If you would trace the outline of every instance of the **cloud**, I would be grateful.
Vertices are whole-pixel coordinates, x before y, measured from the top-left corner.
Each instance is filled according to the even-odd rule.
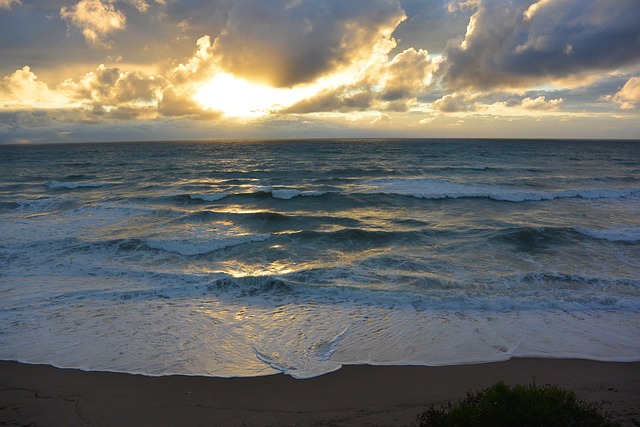
[[[455,0],[449,2],[447,6],[449,13],[455,13],[460,11],[471,10],[476,9],[482,0]]]
[[[110,43],[105,39],[109,34],[117,31],[124,30],[126,26],[126,18],[124,14],[115,8],[113,1],[107,0],[80,0],[74,7],[61,7],[60,12],[61,18],[67,20],[75,26],[81,29],[84,37],[87,42],[93,45],[107,47],[111,47]],[[133,4],[144,8],[143,1],[134,1]]]
[[[195,52],[183,62],[167,69],[164,74],[153,74],[101,64],[94,69],[76,78],[68,78],[53,88],[44,82],[27,66],[4,77],[0,82],[0,109],[11,112],[17,108],[32,112],[44,108],[50,116],[61,122],[95,123],[107,120],[126,120],[153,119],[161,115],[170,117],[211,118],[221,117],[219,112],[206,111],[193,100],[200,83],[207,80],[215,71],[212,61],[210,37],[206,36],[198,40]],[[18,125],[23,122],[15,121]]]
[[[230,136],[307,135],[312,130],[320,135],[361,135],[370,132],[422,136],[425,130],[471,136],[476,132],[497,136],[500,128],[521,136],[535,135],[539,127],[553,136],[552,126],[566,130],[579,125],[574,134],[557,131],[555,135],[592,135],[589,118],[600,117],[599,125],[607,124],[619,136],[638,135],[640,40],[638,0],[344,0],[171,0],[52,0],[44,2],[0,0],[0,80],[0,139],[14,138],[80,140],[113,138],[185,137],[210,137],[211,127]]]
[[[368,109],[372,106],[374,99],[371,87],[361,81],[351,85],[343,85],[336,88],[329,88],[321,91],[315,95],[298,102],[282,111],[282,113],[289,114],[304,114],[322,112],[340,112],[363,111]]]
[[[523,98],[519,97],[507,92],[459,92],[461,93],[448,94],[443,96],[432,103],[432,108],[442,113],[466,113],[471,112],[482,115],[489,114],[496,116],[538,116],[544,112],[552,112],[560,110],[560,106],[565,102],[564,98],[547,99],[546,95],[539,95],[534,92]]]
[[[388,64],[383,71],[385,83],[381,95],[381,99],[385,101],[392,101],[415,98],[419,92],[425,89],[427,81],[430,75],[432,64],[428,56],[428,52],[424,50],[417,50],[410,48],[395,56]]]
[[[639,102],[640,104],[640,77],[631,77],[619,91],[615,95],[606,97],[605,100],[609,100],[613,102],[621,109],[634,109]]]
[[[390,128],[393,122],[392,118],[387,114],[380,113],[378,117],[374,118],[370,123],[372,126],[385,129],[386,128]]]
[[[181,96],[176,93],[174,89],[170,88],[163,92],[163,96],[159,105],[159,110],[161,114],[171,117],[180,117],[196,115],[200,114],[202,112],[202,108],[197,105],[193,100],[188,97]]]
[[[77,80],[67,79],[52,89],[26,66],[3,78],[0,84],[0,109],[10,112],[17,111],[24,113],[22,117],[32,118],[28,120],[14,120],[16,126],[36,127],[36,123],[41,123],[44,116],[58,122],[93,123],[106,120],[125,120],[152,119],[158,116],[158,99],[165,81],[160,75],[145,75],[138,71],[125,71],[101,65],[96,69],[87,73]]]
[[[132,5],[138,12],[145,13],[149,10],[149,4],[144,0],[128,0],[128,3]]]
[[[561,98],[555,99],[551,99],[547,101],[545,96],[539,96],[534,99],[527,97],[523,99],[521,104],[524,109],[529,110],[544,110],[548,111],[553,110],[557,110],[564,101],[565,100]]]
[[[193,83],[204,80],[212,76],[215,71],[214,66],[214,58],[212,54],[213,49],[211,44],[211,40],[210,36],[206,35],[196,41],[197,48],[191,57],[185,62],[177,65],[168,72],[168,78],[173,84],[182,85]]]
[[[395,44],[390,38],[394,29],[406,17],[397,0],[350,1],[338,0],[328,0],[320,2],[313,0],[276,0],[268,2],[258,2],[250,0],[236,0],[229,12],[226,26],[214,43],[219,64],[225,71],[252,81],[266,83],[276,87],[288,87],[311,82],[319,77],[333,72],[361,60],[365,60],[378,48],[388,52]]]
[[[437,110],[446,113],[461,112],[470,111],[474,110],[474,106],[467,100],[466,96],[462,95],[454,94],[450,94],[444,96],[433,103],[433,107]]]
[[[613,70],[640,62],[640,10],[637,0],[612,0],[605,2],[598,0],[542,0],[535,2],[528,0],[485,0],[478,3],[476,12],[472,15],[464,38],[450,43],[444,52],[445,58],[439,74],[446,86],[455,89],[465,88],[526,87],[541,82],[574,78],[598,71]]]
[[[111,97],[111,93],[120,74],[118,68],[108,68],[101,64],[97,69],[86,74],[80,80],[76,82],[71,79],[69,79],[61,83],[61,87],[66,91],[72,94],[74,98],[89,102],[100,102],[105,101]]]
[[[19,5],[21,4],[21,0],[0,0],[0,9],[10,9],[13,3]]]
[[[168,88],[163,93],[162,98],[158,106],[158,110],[160,114],[166,117],[178,117],[195,119],[199,120],[210,119],[217,119],[221,117],[222,113],[215,111],[211,111],[205,110],[187,94],[178,93],[172,88]]]
[[[449,40],[464,34],[469,18],[474,11],[472,7],[456,2],[450,2],[446,0],[401,0],[401,5],[407,16],[406,20],[399,24],[392,35],[397,42],[396,53],[411,48],[428,50],[432,54],[441,54]]]
[[[337,111],[341,112],[362,111],[371,109],[389,111],[406,111],[409,106],[416,101],[416,97],[426,88],[430,79],[434,66],[426,51],[411,48],[397,55],[389,61],[385,58],[384,62],[371,64],[368,68],[363,69],[360,77],[350,82],[334,87],[330,87],[287,108],[282,112],[300,114]]]
[[[39,80],[36,74],[32,72],[29,66],[26,66],[21,69],[16,71],[10,75],[4,77],[0,85],[0,106],[9,107],[44,104],[51,102],[53,94],[46,83]]]
[[[156,100],[158,92],[164,80],[159,76],[146,76],[138,71],[129,72],[100,64],[97,69],[86,74],[77,81],[67,80],[60,84],[59,89],[65,91],[75,99],[86,103],[106,105],[118,105],[126,103],[132,103],[147,104],[152,103]]]

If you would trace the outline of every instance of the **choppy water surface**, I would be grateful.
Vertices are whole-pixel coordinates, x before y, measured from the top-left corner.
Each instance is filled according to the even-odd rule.
[[[441,365],[502,360],[515,356],[576,357],[604,360],[640,360],[640,141],[568,141],[303,140],[297,141],[187,142],[26,146],[0,146],[0,358],[64,366],[159,375],[173,373],[231,376],[262,375],[281,371],[296,377],[310,377],[356,363]]]

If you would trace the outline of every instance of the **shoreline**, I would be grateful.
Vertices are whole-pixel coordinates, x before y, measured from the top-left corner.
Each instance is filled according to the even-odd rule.
[[[467,392],[483,389],[500,380],[510,384],[552,384],[575,391],[578,397],[588,402],[611,402],[602,408],[628,427],[640,422],[640,362],[606,362],[578,359],[547,359],[515,358],[507,361],[482,364],[445,366],[393,366],[347,365],[334,372],[308,379],[297,379],[281,374],[253,377],[226,378],[176,375],[155,377],[132,374],[86,371],[0,360],[0,424],[24,424],[41,426],[78,425],[130,426],[139,425],[167,426],[178,425],[255,426],[304,425],[345,426],[375,425],[380,426],[405,426],[413,424],[417,415],[430,406],[463,399]]]

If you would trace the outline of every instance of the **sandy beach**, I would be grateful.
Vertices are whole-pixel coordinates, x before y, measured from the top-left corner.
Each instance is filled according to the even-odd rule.
[[[217,378],[178,376],[153,377],[115,373],[83,371],[5,361],[0,362],[0,425],[70,426],[83,425],[127,426],[190,426],[200,425],[223,426],[281,426],[288,425],[309,426],[404,426],[413,424],[417,414],[431,405],[464,398],[467,391],[482,389],[499,380],[512,384],[520,383],[553,384],[574,390],[580,398],[590,402],[610,401],[606,408],[625,425],[637,425],[640,420],[640,363],[611,363],[580,360],[514,359],[506,362],[485,364],[438,367],[396,366],[346,366],[334,373],[306,380],[297,380],[284,375],[247,378]]]

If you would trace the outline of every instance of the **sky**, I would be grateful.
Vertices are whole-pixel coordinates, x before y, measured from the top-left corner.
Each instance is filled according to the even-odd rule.
[[[190,139],[352,137],[487,138],[640,138],[640,0],[78,0],[0,0],[0,143],[27,143]]]

